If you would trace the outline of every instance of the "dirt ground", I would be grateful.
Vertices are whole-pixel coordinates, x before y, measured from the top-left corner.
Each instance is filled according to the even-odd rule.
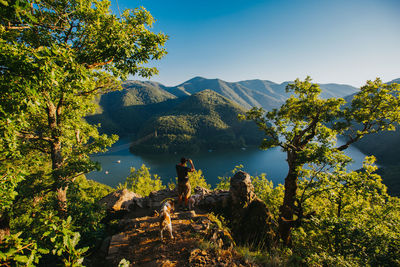
[[[217,239],[217,235],[211,231],[222,231],[217,229],[216,224],[205,214],[197,214],[193,211],[172,213],[172,223],[174,239],[171,240],[168,233],[165,233],[163,241],[160,240],[159,222],[157,216],[148,216],[126,219],[122,219],[121,224],[124,230],[116,235],[112,236],[108,250],[108,255],[103,266],[117,266],[122,259],[128,260],[131,266],[254,266],[251,264],[247,263],[238,256],[232,248],[222,248],[224,245],[222,239]]]

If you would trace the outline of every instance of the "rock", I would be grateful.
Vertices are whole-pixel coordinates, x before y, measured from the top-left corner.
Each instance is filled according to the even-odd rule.
[[[197,185],[195,189],[194,187],[194,191],[196,195],[197,194],[201,196],[206,196],[204,195],[210,194],[211,190],[198,186]]]
[[[126,189],[121,189],[123,190],[118,190],[111,193],[100,200],[99,203],[101,205],[105,205],[106,209],[109,211],[113,211],[128,210],[129,205],[136,201],[133,199],[141,199],[141,196],[133,192]]]
[[[103,254],[101,255],[107,255],[109,246],[111,241],[111,236],[106,237],[104,240],[103,240],[99,249],[99,252]]]
[[[248,206],[241,211],[241,216],[235,224],[235,220],[232,225],[232,229],[235,239],[238,243],[245,244],[252,244],[260,249],[265,248],[270,248],[273,243],[275,239],[275,231],[272,229],[276,228],[276,223],[272,220],[272,216],[264,202],[257,198],[256,198],[248,204]]]
[[[213,212],[222,216],[227,219],[228,225],[231,228],[234,240],[240,244],[252,244],[261,247],[270,247],[275,237],[273,229],[277,224],[272,220],[272,216],[265,204],[261,200],[257,198],[249,174],[239,170],[231,179],[230,191],[217,190],[206,192],[203,198],[199,203],[198,207],[209,212]],[[228,242],[229,238],[222,233],[214,233],[210,237],[217,246],[221,246],[225,248],[233,246],[233,241],[231,236],[232,242]]]
[[[218,190],[214,190],[204,195],[197,205],[197,207],[198,207],[209,212],[215,212],[219,214],[223,214],[230,206],[231,204],[231,200],[230,196],[229,191]]]
[[[213,233],[210,239],[213,243],[217,245],[218,248],[223,249],[232,248],[235,244],[235,243],[232,237],[228,231],[223,229],[219,229]]]
[[[208,254],[207,251],[206,251],[199,249],[195,249],[191,251],[190,254],[189,260],[190,266],[205,266],[209,265],[210,261],[210,260],[207,254]]]
[[[254,189],[254,188],[251,182],[250,176],[249,174],[242,171],[238,171],[232,178],[231,176],[230,184],[230,188],[229,192],[231,197],[232,205],[237,206],[243,207],[250,202],[255,198]]]
[[[148,196],[144,198],[144,203],[145,207],[154,210],[159,210],[161,206],[163,201],[167,199],[176,198],[177,194],[176,190],[171,190],[168,188],[165,189],[151,192]]]
[[[232,203],[229,220],[234,238],[239,244],[251,244],[259,248],[266,247],[270,247],[275,237],[273,229],[275,225],[272,219],[272,216],[264,202],[257,198],[254,192],[254,188],[251,182],[250,175],[242,171],[238,171],[231,179],[230,191],[229,191]]]

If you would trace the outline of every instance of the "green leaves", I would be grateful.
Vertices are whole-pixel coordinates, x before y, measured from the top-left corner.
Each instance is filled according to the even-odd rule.
[[[255,108],[246,113],[246,119],[255,121],[257,125],[269,139],[265,138],[260,147],[267,149],[274,146],[279,146],[286,152],[289,171],[285,181],[285,194],[280,211],[280,229],[280,234],[286,245],[290,244],[290,232],[293,227],[300,224],[315,212],[326,212],[323,207],[327,202],[331,201],[337,205],[336,216],[341,218],[346,212],[346,208],[355,208],[354,196],[361,196],[371,205],[376,201],[382,202],[387,196],[385,187],[381,183],[380,177],[373,173],[377,167],[373,165],[374,157],[366,158],[362,172],[347,172],[346,165],[352,160],[343,154],[343,150],[366,135],[371,133],[388,130],[394,130],[396,125],[400,122],[400,87],[396,84],[383,84],[380,79],[369,81],[354,96],[350,104],[346,105],[344,100],[340,98],[320,99],[321,90],[317,84],[312,84],[309,76],[304,81],[297,80],[287,86],[287,92],[294,92],[281,107],[268,112]],[[317,199],[324,203],[320,208],[308,202]],[[338,146],[335,141],[340,137],[345,137],[345,144]]]
[[[122,185],[119,185],[119,187],[123,187],[138,194],[142,196],[147,196],[153,191],[161,190],[166,188],[162,183],[161,178],[157,175],[151,175],[148,168],[143,164],[140,169],[136,169],[131,166],[131,171],[130,175],[126,178],[126,182]]]
[[[21,236],[22,232],[19,233],[8,235],[4,238],[0,244],[0,265],[4,266],[19,265],[30,266],[34,266],[34,263],[38,263],[41,256],[37,253],[38,251],[38,246],[36,242],[32,240],[25,240],[19,236]],[[43,252],[43,250],[39,250]]]
[[[0,1],[0,14],[2,18],[0,25],[0,86],[2,91],[0,95],[0,216],[13,214],[11,225],[15,228],[30,229],[13,241],[18,250],[21,243],[21,250],[17,251],[10,249],[10,254],[2,254],[2,261],[29,265],[38,259],[40,254],[52,253],[62,259],[66,266],[81,266],[86,248],[79,248],[80,235],[72,225],[77,222],[81,223],[82,236],[91,230],[97,231],[102,212],[88,212],[82,215],[84,208],[96,206],[86,200],[81,203],[82,208],[70,203],[70,211],[79,218],[62,220],[48,213],[54,206],[52,191],[70,186],[75,190],[73,183],[75,177],[99,168],[87,155],[103,151],[117,140],[117,136],[99,135],[98,126],[89,125],[84,117],[96,110],[94,98],[98,95],[109,91],[121,89],[121,81],[131,74],[149,77],[158,71],[154,68],[145,66],[149,61],[161,59],[166,53],[163,47],[168,37],[161,33],[154,33],[149,29],[155,19],[143,8],[125,12],[121,17],[114,16],[110,9],[110,1],[104,0],[57,1]],[[49,247],[39,248],[46,242],[52,245],[50,252]],[[75,200],[85,199],[69,194]]]
[[[353,121],[360,124],[361,127],[359,128],[355,137],[356,138],[363,135],[380,131],[390,130],[391,131],[395,130],[395,125],[400,122],[400,86],[397,84],[385,84],[378,78],[374,81],[369,81],[362,87],[360,92],[355,95],[351,103],[351,106],[346,108],[345,113],[345,117],[347,121]]]

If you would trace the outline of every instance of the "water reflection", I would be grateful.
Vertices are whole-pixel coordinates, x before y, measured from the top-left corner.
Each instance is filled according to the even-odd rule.
[[[192,155],[183,155],[178,154],[168,155],[152,155],[140,156],[129,153],[129,140],[125,139],[121,139],[106,153],[93,155],[92,159],[100,162],[103,169],[99,172],[92,172],[86,175],[88,178],[114,187],[120,183],[124,182],[130,171],[131,167],[139,168],[143,164],[150,168],[151,174],[158,174],[162,179],[164,184],[167,184],[171,179],[174,180],[176,176],[175,169],[175,165],[182,156],[188,157],[192,159],[196,168],[202,170],[208,183],[214,186],[218,181],[217,176],[231,176],[230,171],[236,166],[243,164],[244,170],[254,176],[263,173],[267,173],[267,178],[277,184],[283,182],[288,170],[286,160],[286,154],[282,152],[279,148],[274,148],[264,151],[257,149],[252,149],[228,151],[220,151],[204,152]],[[357,169],[361,167],[365,155],[355,148],[351,147],[345,152],[356,161],[351,165],[351,169]]]

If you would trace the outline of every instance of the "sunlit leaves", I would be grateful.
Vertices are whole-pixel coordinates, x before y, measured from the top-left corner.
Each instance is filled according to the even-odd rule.
[[[160,190],[166,188],[162,183],[161,178],[156,174],[152,176],[150,173],[150,169],[143,164],[139,169],[132,167],[130,175],[126,179],[125,184],[119,185],[120,189],[122,187],[134,192],[142,196],[147,196],[153,191]]]
[[[154,21],[149,12],[142,8],[124,12],[122,16],[113,15],[110,9],[110,1],[94,0],[53,1],[43,0],[0,1],[0,85],[1,89],[0,100],[0,194],[2,198],[0,205],[0,217],[14,210],[14,217],[11,223],[14,228],[30,229],[19,242],[24,245],[30,237],[36,238],[35,243],[44,243],[39,234],[41,226],[51,223],[51,230],[45,236],[49,237],[48,243],[53,245],[52,253],[64,259],[64,265],[81,265],[85,249],[77,248],[79,233],[72,231],[72,224],[80,219],[66,221],[50,216],[49,211],[54,207],[52,191],[70,185],[78,175],[99,168],[99,164],[91,161],[88,155],[103,151],[117,140],[116,136],[99,135],[98,126],[89,125],[84,117],[97,109],[93,98],[108,91],[121,89],[121,80],[137,74],[147,78],[156,73],[157,69],[144,65],[150,61],[161,58],[167,53],[163,47],[167,39],[167,35],[160,33],[153,33],[150,29]],[[30,255],[20,253],[14,257],[10,254],[6,260],[30,264]],[[79,210],[75,205],[71,205],[70,214]],[[32,251],[36,253],[46,253],[33,246]],[[80,229],[84,234],[86,228],[82,224]],[[89,218],[77,213],[78,218]],[[18,203],[13,202],[18,196]],[[71,197],[76,200],[73,193]]]

